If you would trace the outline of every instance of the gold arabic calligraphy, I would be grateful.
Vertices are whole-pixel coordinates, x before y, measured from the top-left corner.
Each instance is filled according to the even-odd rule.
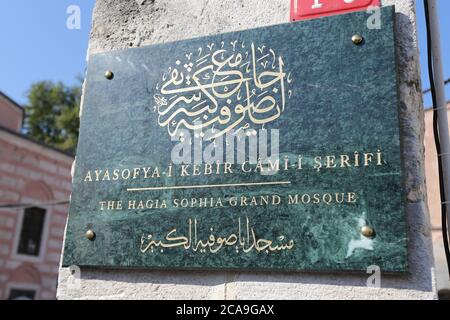
[[[243,253],[248,253],[252,251],[269,253],[290,250],[294,247],[294,243],[293,239],[284,244],[285,236],[280,235],[276,241],[257,237],[253,227],[250,227],[250,223],[248,217],[246,220],[246,236],[242,235],[241,221],[239,217],[237,234],[233,233],[223,237],[216,237],[212,232],[207,240],[202,240],[197,238],[197,220],[189,219],[188,236],[176,236],[177,231],[176,227],[168,232],[163,240],[155,240],[152,234],[143,234],[141,238],[141,244],[140,249],[142,253],[146,253],[149,249],[152,252],[157,249],[164,253],[164,249],[171,248],[181,247],[187,250],[204,253],[208,251],[215,254],[225,247],[234,247],[237,254],[241,249]]]
[[[199,47],[198,52],[186,54],[186,64],[177,59],[176,66],[168,68],[162,77],[162,82],[157,84],[158,93],[154,95],[154,109],[158,114],[158,122],[161,127],[167,127],[169,134],[173,137],[177,135],[179,129],[197,130],[201,131],[211,129],[203,139],[211,140],[231,131],[236,132],[242,129],[256,128],[261,127],[279,118],[286,105],[286,99],[293,95],[291,90],[286,91],[286,86],[292,82],[292,74],[285,74],[283,57],[275,55],[274,50],[265,46],[257,47],[251,42],[248,51],[245,43],[238,45],[237,41],[231,42],[229,48],[225,49],[223,40],[219,49],[214,50],[215,43],[208,44],[205,50]]]

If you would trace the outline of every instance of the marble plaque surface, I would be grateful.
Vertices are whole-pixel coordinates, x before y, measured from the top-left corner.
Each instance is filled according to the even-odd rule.
[[[85,86],[83,109],[64,253],[63,264],[109,268],[197,269],[241,269],[292,271],[365,271],[374,264],[385,272],[404,272],[408,270],[402,159],[398,106],[393,7],[381,8],[381,29],[369,29],[367,23],[368,13],[360,12],[181,41],[99,54],[90,57]]]

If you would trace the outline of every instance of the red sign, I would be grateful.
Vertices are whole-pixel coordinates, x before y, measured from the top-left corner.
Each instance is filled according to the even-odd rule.
[[[327,16],[340,14],[355,11],[365,10],[372,6],[380,6],[380,0],[291,0],[291,6],[290,13],[291,21],[295,21]]]

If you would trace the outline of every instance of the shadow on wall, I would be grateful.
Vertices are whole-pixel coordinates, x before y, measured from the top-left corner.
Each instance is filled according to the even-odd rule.
[[[446,289],[442,290],[440,290],[438,294],[439,294],[439,300],[450,300],[450,290]]]

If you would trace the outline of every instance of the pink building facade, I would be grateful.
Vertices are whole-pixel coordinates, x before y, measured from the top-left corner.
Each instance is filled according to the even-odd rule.
[[[55,299],[59,261],[61,253],[71,187],[71,177],[70,172],[73,160],[72,156],[33,140],[20,133],[23,120],[23,109],[0,91],[0,299]]]
[[[428,205],[429,209],[432,231],[434,256],[435,258],[435,268],[436,272],[437,288],[440,294],[450,300],[450,282],[443,242],[441,220],[441,203],[439,187],[439,179],[437,155],[433,131],[433,109],[429,109],[425,111],[425,137],[424,141],[425,147],[425,156],[427,188]],[[448,105],[447,112],[450,119],[450,102]]]

